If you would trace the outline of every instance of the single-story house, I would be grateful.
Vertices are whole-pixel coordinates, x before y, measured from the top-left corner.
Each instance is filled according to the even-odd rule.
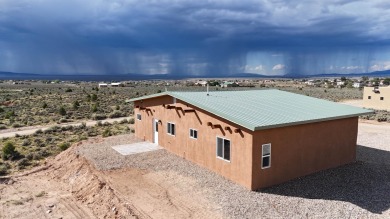
[[[363,83],[359,82],[354,82],[353,85],[354,88],[359,88],[363,87]]]
[[[240,87],[238,86],[240,85],[235,82],[230,82],[226,81],[222,83],[221,86],[222,88],[227,87],[225,88],[230,87]]]
[[[267,187],[322,170],[354,162],[356,157],[356,146],[358,126],[358,116],[371,113],[373,111],[278,90],[229,91],[199,92],[164,92],[127,100],[134,103],[135,123],[135,131],[136,137],[158,144],[173,153],[219,174],[252,190]]]

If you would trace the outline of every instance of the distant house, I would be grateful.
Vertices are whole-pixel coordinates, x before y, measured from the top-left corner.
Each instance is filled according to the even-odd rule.
[[[372,108],[382,110],[386,110],[390,111],[390,86],[386,87],[364,87],[363,98],[363,106],[367,108]]]
[[[314,80],[309,80],[304,83],[309,86],[314,86],[315,85]]]
[[[123,84],[118,82],[119,83],[109,83],[111,84],[103,83],[99,83],[99,85],[97,86],[102,87],[118,87],[123,86]]]
[[[343,81],[337,81],[336,84],[337,86],[341,86],[345,85],[345,82]]]
[[[354,88],[359,88],[363,87],[363,83],[359,82],[354,82],[353,85]]]
[[[136,116],[135,127],[135,134],[138,138],[158,144],[173,153],[221,175],[252,190],[267,187],[322,170],[354,162],[356,157],[356,145],[358,126],[358,116],[373,112],[368,110],[278,90],[253,90],[247,91],[191,92],[165,92],[127,100],[134,103],[134,112]]]
[[[200,86],[206,87],[205,86],[209,83],[206,81],[197,81],[195,84],[195,85]]]
[[[229,87],[237,87],[240,85],[234,82],[228,82],[226,81],[222,83],[221,86],[222,88],[226,87],[224,88]]]
[[[110,86],[113,87],[117,87],[122,86],[122,83],[111,83]]]

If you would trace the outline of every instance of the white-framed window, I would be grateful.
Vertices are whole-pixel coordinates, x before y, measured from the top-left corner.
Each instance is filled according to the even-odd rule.
[[[263,144],[262,147],[262,158],[261,165],[262,169],[265,169],[271,167],[271,143],[267,144]]]
[[[189,134],[190,138],[197,139],[198,137],[198,131],[194,129],[190,129],[189,132]]]
[[[384,97],[380,97],[380,100],[384,100]]]
[[[137,114],[137,116],[136,114],[137,120],[141,120],[142,119],[141,114]]]
[[[167,134],[174,135],[175,135],[175,124],[173,123],[168,122],[167,125]]]
[[[230,163],[231,155],[231,144],[230,140],[224,138],[218,137],[217,138],[216,142],[217,146],[216,149],[217,157],[226,161],[229,161]]]

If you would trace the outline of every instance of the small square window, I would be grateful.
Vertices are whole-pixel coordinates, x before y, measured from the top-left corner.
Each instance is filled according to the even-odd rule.
[[[137,120],[141,120],[141,114],[137,114]]]
[[[167,133],[171,135],[175,135],[175,124],[173,123],[167,123]]]
[[[193,129],[190,129],[190,138],[192,138],[197,139],[198,135],[197,130]]]
[[[384,97],[380,97],[380,100],[384,100]]]
[[[371,96],[368,96],[368,99],[371,99]]]

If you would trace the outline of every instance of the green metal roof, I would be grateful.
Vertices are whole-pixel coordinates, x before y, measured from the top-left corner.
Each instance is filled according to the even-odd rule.
[[[250,130],[259,130],[293,125],[353,117],[373,113],[373,111],[365,109],[342,104],[288,92],[271,89],[269,90],[231,91],[219,91],[209,92],[208,96],[206,92],[165,92],[141,97],[128,100],[129,102],[161,96],[165,95],[169,95],[183,101],[200,108]]]

